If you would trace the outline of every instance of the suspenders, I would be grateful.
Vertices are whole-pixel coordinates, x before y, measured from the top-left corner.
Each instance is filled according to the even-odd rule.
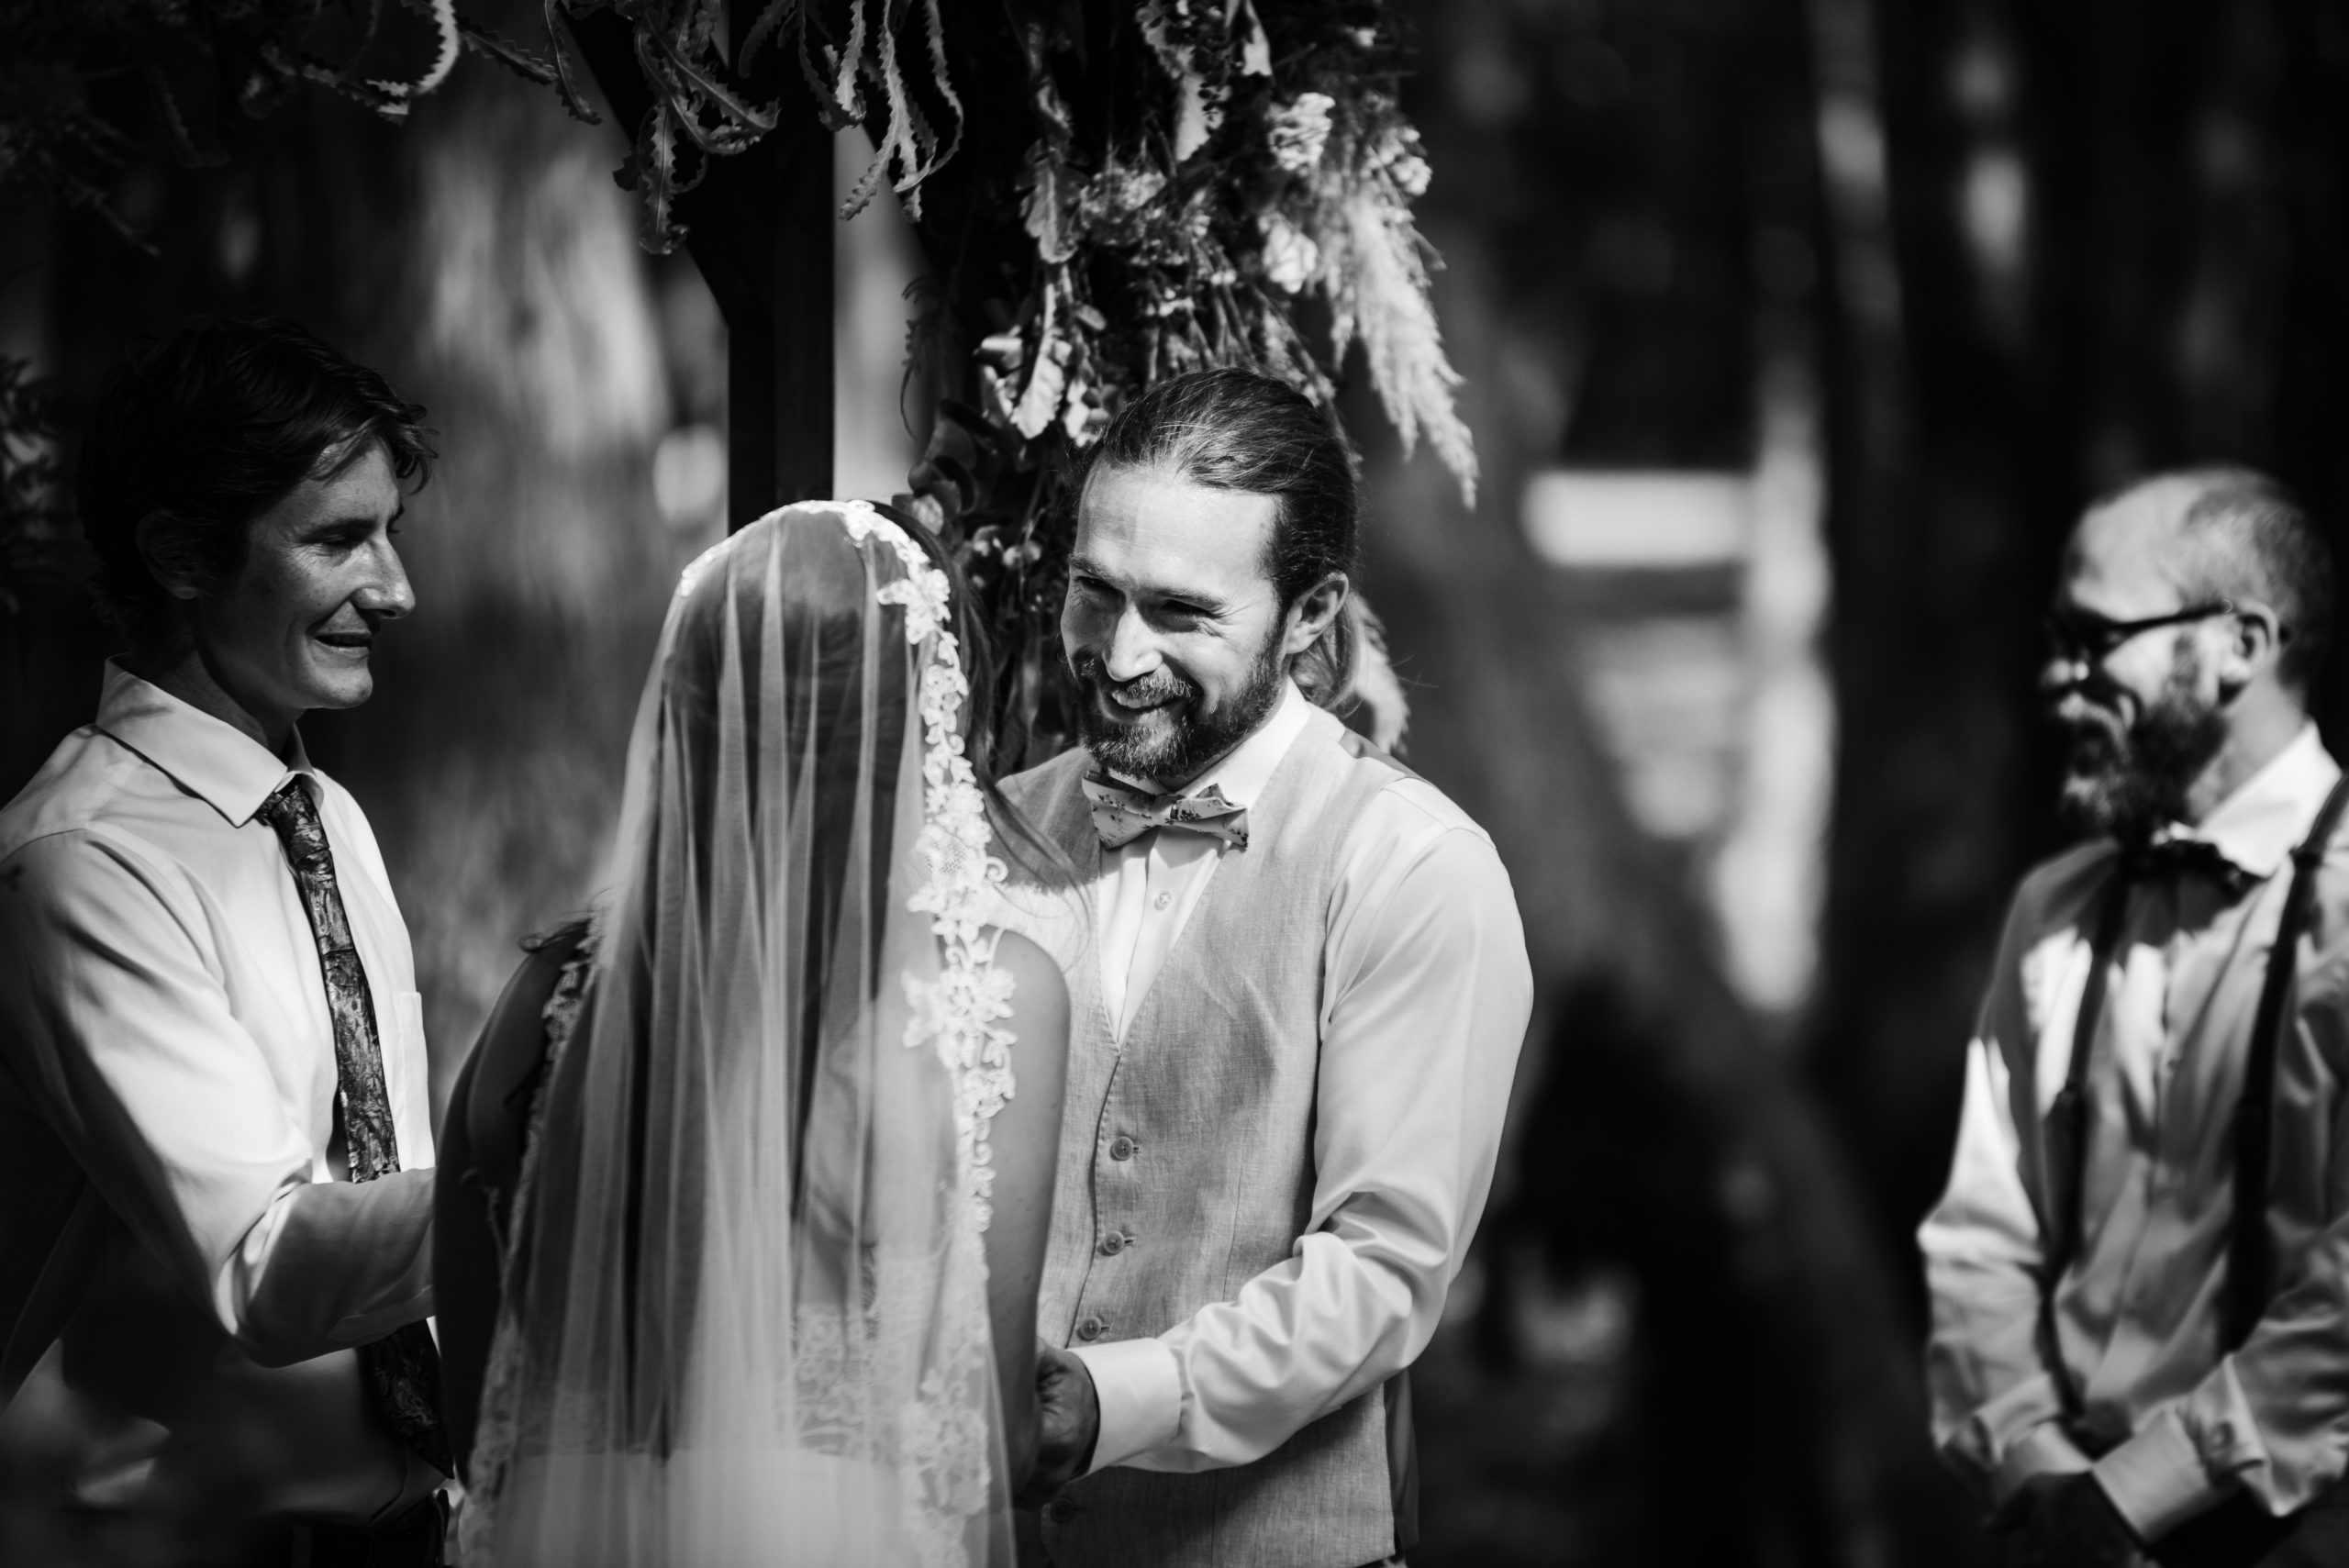
[[[2232,1351],[2245,1341],[2266,1310],[2267,1284],[2274,1260],[2265,1219],[2270,1176],[2276,1062],[2299,939],[2305,927],[2319,870],[2349,795],[2349,776],[2344,776],[2327,796],[2306,840],[2292,852],[2293,873],[2258,1005],[2236,1118],[2235,1201],[2231,1239],[2224,1344]]]
[[[2234,1194],[2221,1342],[2230,1352],[2243,1344],[2266,1311],[2274,1261],[2266,1222],[2272,1146],[2276,1062],[2298,954],[2314,894],[2317,872],[2349,797],[2349,775],[2344,775],[2325,799],[2306,839],[2291,852],[2292,875],[2270,953],[2250,1038],[2234,1124]],[[2124,855],[2104,890],[2091,944],[2091,969],[2083,993],[2065,1084],[2045,1118],[2044,1134],[2054,1234],[2043,1267],[2040,1329],[2067,1410],[2077,1418],[2082,1396],[2062,1362],[2055,1338],[2054,1296],[2082,1242],[2082,1200],[2088,1132],[2085,1087],[2087,1062],[2102,1008],[2110,966],[2120,939],[2136,863]]]

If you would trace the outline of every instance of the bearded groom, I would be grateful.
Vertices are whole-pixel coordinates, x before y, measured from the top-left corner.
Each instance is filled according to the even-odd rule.
[[[1486,1197],[1532,985],[1508,877],[1487,836],[1444,797],[1306,697],[1342,687],[1352,632],[1343,614],[1359,542],[1359,501],[1350,452],[1330,422],[1292,389],[1251,373],[1219,369],[1162,383],[1114,419],[1078,479],[1078,525],[1062,628],[1080,695],[1082,747],[1005,783],[1005,791],[1076,868],[1085,918],[1063,952],[1074,1017],[1059,1179],[1039,1313],[1047,1422],[1041,1479],[1074,1478],[1043,1508],[1041,1545],[1052,1563],[1349,1568],[1396,1559],[1411,1544],[1415,1492],[1405,1370],[1427,1344]]]

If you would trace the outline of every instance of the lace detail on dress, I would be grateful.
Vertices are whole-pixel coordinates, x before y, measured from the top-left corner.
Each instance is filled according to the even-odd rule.
[[[600,933],[600,916],[590,919],[573,952],[564,960],[540,1018],[545,1054],[531,1084],[524,1124],[523,1152],[511,1200],[504,1205],[505,1223],[499,1223],[500,1194],[485,1188],[482,1194],[497,1252],[500,1281],[499,1308],[484,1373],[469,1491],[485,1501],[502,1492],[519,1433],[517,1392],[526,1350],[515,1302],[518,1220],[527,1211],[536,1184],[541,1127],[550,1086],[577,1026],[587,994]],[[495,1562],[494,1508],[480,1506],[464,1508],[459,1521],[462,1561],[482,1564]]]
[[[983,920],[1008,871],[989,851],[990,831],[983,796],[959,733],[960,714],[970,691],[954,633],[949,629],[950,588],[947,579],[897,525],[864,502],[839,503],[847,531],[861,540],[875,537],[892,547],[907,576],[877,591],[881,602],[904,606],[908,643],[932,645],[919,679],[918,706],[924,727],[924,825],[918,844],[928,875],[908,906],[930,916],[943,951],[942,972],[936,983],[904,977],[911,1011],[906,1044],[933,1043],[954,1084],[959,1162],[980,1232],[991,1223],[993,1173],[986,1130],[1014,1090],[1009,1051],[1016,1037],[1000,1023],[1010,1016],[1013,979],[992,963],[998,934]]]
[[[905,1515],[911,1550],[924,1568],[970,1562],[984,1555],[968,1532],[988,1506],[991,1460],[987,1414],[996,1400],[985,1307],[987,1270],[980,1237],[991,1221],[992,1173],[988,1124],[1014,1092],[1009,1050],[1016,1037],[1001,1024],[1010,1014],[1014,979],[992,962],[999,933],[983,921],[1008,871],[991,852],[985,801],[960,735],[960,715],[970,692],[952,624],[949,580],[896,523],[863,503],[846,503],[841,514],[852,537],[885,541],[903,565],[907,576],[878,590],[880,602],[904,606],[907,642],[929,645],[917,698],[924,728],[923,824],[916,847],[927,874],[907,906],[929,916],[943,958],[936,982],[902,977],[910,1010],[904,1044],[931,1043],[952,1084],[958,1172],[968,1220],[949,1228],[945,1259],[874,1260],[878,1300],[927,1293],[888,1287],[892,1266],[907,1268],[915,1286],[935,1269],[937,1297],[960,1322],[905,1325],[933,1336],[927,1350],[890,1323],[872,1323],[869,1345],[896,1373],[894,1463],[918,1491]]]
[[[912,1568],[970,1568],[986,1558],[969,1532],[990,1507],[990,1411],[997,1396],[986,1348],[992,1329],[985,1316],[985,1265],[974,1233],[966,1228],[949,1239],[945,1254],[874,1257],[869,1296],[858,1308],[802,1305],[793,1318],[793,1359],[796,1429],[808,1450],[883,1466],[907,1487],[899,1520]]]

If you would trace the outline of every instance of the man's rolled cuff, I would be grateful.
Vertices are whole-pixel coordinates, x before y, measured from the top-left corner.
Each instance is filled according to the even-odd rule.
[[[2175,1407],[2163,1410],[2132,1438],[2099,1459],[2093,1467],[2096,1479],[2121,1515],[2141,1540],[2150,1543],[2222,1500],[2226,1489],[2212,1481]]]
[[[248,1354],[263,1366],[284,1366],[377,1338],[433,1313],[430,1235],[434,1171],[425,1168],[393,1173],[372,1182],[295,1183],[283,1190],[228,1261],[216,1282],[216,1306]]]
[[[1173,1350],[1155,1338],[1075,1347],[1071,1352],[1083,1361],[1094,1382],[1099,1414],[1098,1430],[1088,1474],[1172,1442],[1179,1433],[1182,1400],[1181,1375]]]

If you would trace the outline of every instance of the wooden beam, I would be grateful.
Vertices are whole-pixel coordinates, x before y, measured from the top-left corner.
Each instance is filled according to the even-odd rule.
[[[832,213],[831,140],[797,72],[778,72],[773,51],[748,88],[751,97],[780,100],[778,128],[745,153],[715,161],[700,185],[678,199],[675,216],[686,229],[686,244],[729,328],[729,524],[735,529],[788,501],[831,496],[833,489],[833,261],[837,221]],[[614,12],[572,18],[573,37],[620,133],[631,144],[653,100],[638,67],[629,26]]]

